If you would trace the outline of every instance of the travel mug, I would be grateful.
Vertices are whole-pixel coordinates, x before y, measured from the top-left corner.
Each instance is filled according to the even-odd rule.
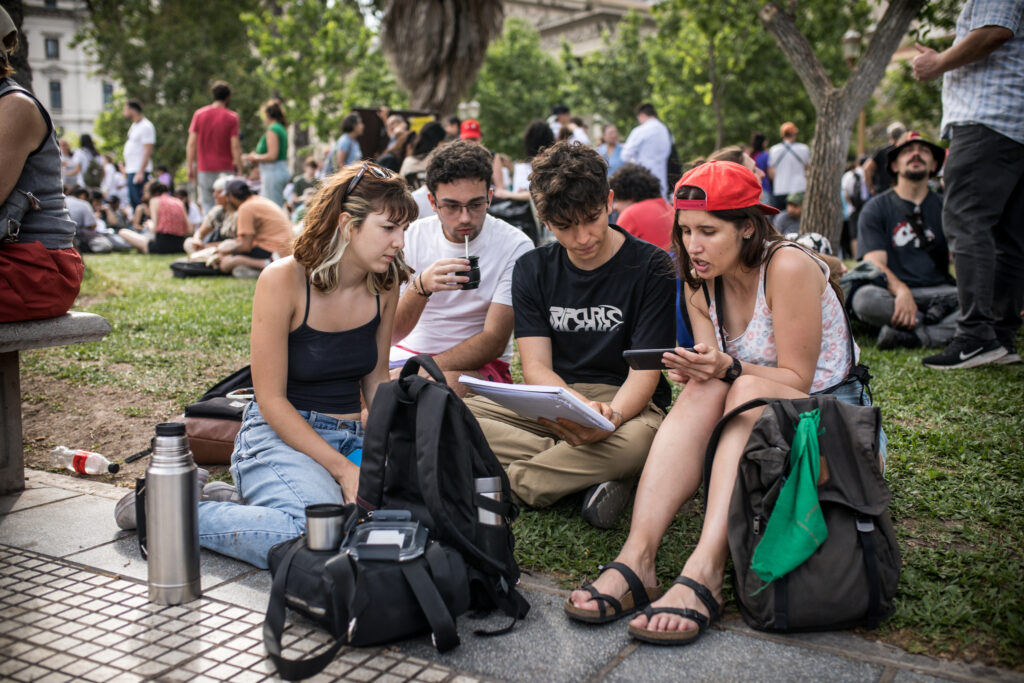
[[[306,534],[307,546],[310,550],[319,551],[335,551],[341,543],[343,533],[343,506],[336,504],[324,503],[311,505],[305,507],[306,519]]]
[[[501,500],[501,477],[481,477],[475,479],[475,489],[477,493],[484,497],[500,502]],[[481,524],[496,526],[504,526],[504,521],[503,516],[481,507],[477,507],[478,521]]]

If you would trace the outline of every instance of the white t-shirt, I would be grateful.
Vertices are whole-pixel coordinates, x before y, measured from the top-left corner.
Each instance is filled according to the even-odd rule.
[[[440,291],[432,294],[412,332],[398,343],[403,347],[419,353],[441,353],[481,332],[491,302],[512,306],[511,288],[513,267],[520,256],[533,248],[531,240],[519,229],[488,214],[481,232],[469,245],[469,253],[480,257],[481,285],[475,290]],[[437,215],[414,221],[406,233],[404,253],[407,263],[420,274],[438,259],[465,257],[465,246],[446,240]],[[511,338],[501,358],[507,362],[512,360]],[[400,351],[391,358],[409,355]]]
[[[667,128],[658,118],[649,118],[632,130],[623,146],[621,158],[624,163],[636,163],[647,169],[658,178],[662,196],[667,198],[669,189],[667,185],[667,161],[670,154],[672,143],[672,137]]]
[[[411,193],[419,209],[418,218],[422,219],[436,214],[429,201],[428,194],[428,188],[424,185]]]
[[[156,140],[155,126],[147,119],[143,118],[130,126],[123,152],[125,169],[126,174],[130,175],[140,170],[151,172],[153,167],[151,157],[145,169],[140,169],[145,152],[144,145],[149,144],[155,144]]]
[[[532,171],[532,165],[528,162],[518,162],[514,164],[513,170],[512,191],[517,192],[525,190],[529,190],[530,186],[529,180],[529,176]]]
[[[775,176],[773,180],[773,191],[775,195],[780,195],[804,191],[806,187],[805,168],[810,158],[810,151],[807,145],[797,142],[792,143],[780,142],[769,149],[769,166],[775,169]]]

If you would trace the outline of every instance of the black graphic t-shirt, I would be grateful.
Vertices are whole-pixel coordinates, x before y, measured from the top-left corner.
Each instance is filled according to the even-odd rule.
[[[863,207],[858,220],[858,259],[868,252],[882,250],[886,252],[887,267],[910,288],[935,286],[949,283],[948,266],[948,247],[942,228],[942,199],[936,194],[930,191],[919,207],[901,198],[892,189],[870,199]]]
[[[634,237],[612,225],[627,238],[619,250],[607,263],[591,271],[579,269],[570,262],[565,249],[557,243],[548,244],[523,255],[516,264],[513,274],[512,292],[516,337],[547,337],[551,339],[553,370],[567,383],[599,383],[622,386],[630,370],[622,357],[623,350],[675,347],[674,311],[675,278],[671,259],[664,250]],[[663,376],[652,398],[657,406],[666,408],[671,399],[671,390]]]

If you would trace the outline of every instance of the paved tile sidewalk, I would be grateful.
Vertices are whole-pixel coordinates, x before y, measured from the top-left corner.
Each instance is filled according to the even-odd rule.
[[[204,550],[201,560],[204,597],[184,606],[152,606],[147,599],[145,563],[139,555],[135,534],[118,531],[113,522],[113,506],[125,490],[83,479],[26,470],[27,490],[16,496],[0,497],[0,680],[33,681],[249,681],[278,680],[262,646],[262,625],[270,584],[268,573]],[[544,577],[525,577],[522,585],[533,610],[510,634],[495,638],[476,637],[472,630],[502,624],[501,617],[458,620],[462,645],[444,656],[435,652],[425,637],[382,648],[344,649],[324,673],[312,680],[403,682],[556,681],[794,680],[873,681],[986,680],[1024,681],[1024,677],[1008,671],[914,655],[843,632],[792,637],[755,633],[734,619],[685,649],[637,645],[618,625],[596,628],[568,621],[560,610],[565,593]],[[290,623],[285,634],[286,655],[294,657],[325,647],[329,636],[314,628]]]

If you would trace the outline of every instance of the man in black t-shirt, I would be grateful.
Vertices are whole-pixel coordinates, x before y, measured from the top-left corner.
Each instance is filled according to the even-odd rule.
[[[631,370],[621,355],[627,349],[664,348],[674,346],[674,273],[668,253],[607,223],[612,200],[605,162],[592,148],[564,141],[534,159],[530,190],[539,216],[558,241],[523,255],[514,267],[512,289],[515,328],[525,383],[566,387],[615,424],[613,432],[590,428],[568,421],[530,420],[478,396],[467,401],[491,446],[508,473],[514,494],[525,504],[544,507],[573,492],[589,489],[584,499],[583,518],[602,529],[612,526],[627,501],[670,400],[670,390],[660,371]]]
[[[863,206],[858,223],[858,247],[861,257],[879,267],[886,274],[887,286],[866,285],[856,290],[851,302],[854,313],[863,321],[879,327],[878,348],[945,346],[953,336],[958,312],[956,288],[949,274],[949,251],[942,229],[942,199],[928,188],[928,178],[938,170],[944,157],[942,149],[910,131],[890,153],[890,167],[897,179],[893,188],[874,197]]]

